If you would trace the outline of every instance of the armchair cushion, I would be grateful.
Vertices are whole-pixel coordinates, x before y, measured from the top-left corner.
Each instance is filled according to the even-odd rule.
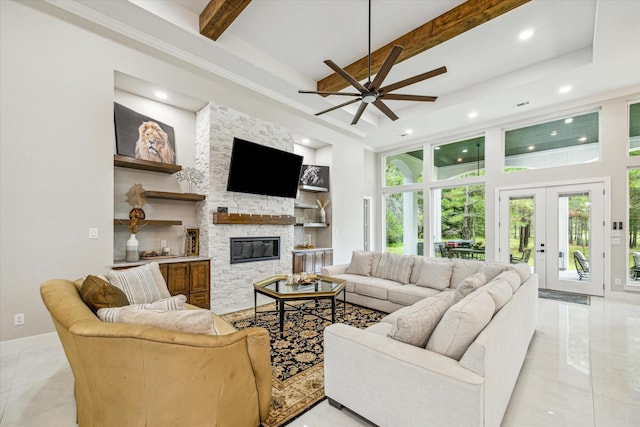
[[[88,275],[83,282],[79,290],[82,299],[85,303],[94,313],[103,308],[119,307],[129,305],[129,302],[124,292],[120,289],[112,285],[108,282],[96,276]]]

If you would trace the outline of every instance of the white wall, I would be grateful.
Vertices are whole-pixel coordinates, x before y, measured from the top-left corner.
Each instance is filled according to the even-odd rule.
[[[44,2],[28,2],[0,1],[0,150],[1,196],[0,235],[0,341],[53,331],[53,326],[39,296],[39,286],[43,281],[54,278],[75,279],[84,275],[105,272],[113,260],[114,168],[113,164],[114,144],[113,112],[114,90],[114,70],[166,87],[194,98],[214,101],[255,117],[289,128],[296,133],[334,144],[351,157],[332,165],[338,180],[349,174],[335,170],[362,161],[362,149],[352,148],[360,144],[352,138],[309,117],[199,69],[86,22]],[[344,189],[335,201],[337,205],[343,198],[346,205],[340,215],[346,215],[347,224],[339,229],[344,232],[335,242],[350,247],[353,243],[346,235],[351,227],[352,212],[347,208],[352,199],[361,199],[356,189]],[[13,318],[15,313],[25,313],[25,325],[13,326]],[[99,227],[100,239],[88,240],[89,227]],[[334,214],[334,224],[342,220]]]

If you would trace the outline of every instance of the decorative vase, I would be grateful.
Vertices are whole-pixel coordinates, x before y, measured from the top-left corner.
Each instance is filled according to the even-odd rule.
[[[136,238],[136,235],[132,233],[129,239],[126,243],[126,261],[130,262],[139,261],[139,244]]]
[[[320,223],[326,223],[326,213],[324,207],[320,209],[319,218],[320,216]]]

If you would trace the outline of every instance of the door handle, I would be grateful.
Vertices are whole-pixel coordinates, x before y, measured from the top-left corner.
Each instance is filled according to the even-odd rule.
[[[535,251],[539,253],[543,253],[546,251],[543,249],[539,250],[537,250]]]

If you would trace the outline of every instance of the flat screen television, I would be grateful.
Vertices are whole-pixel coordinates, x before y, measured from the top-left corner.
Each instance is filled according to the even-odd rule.
[[[292,198],[296,198],[303,157],[298,155],[238,138],[234,138],[231,156],[227,186],[227,191]]]

